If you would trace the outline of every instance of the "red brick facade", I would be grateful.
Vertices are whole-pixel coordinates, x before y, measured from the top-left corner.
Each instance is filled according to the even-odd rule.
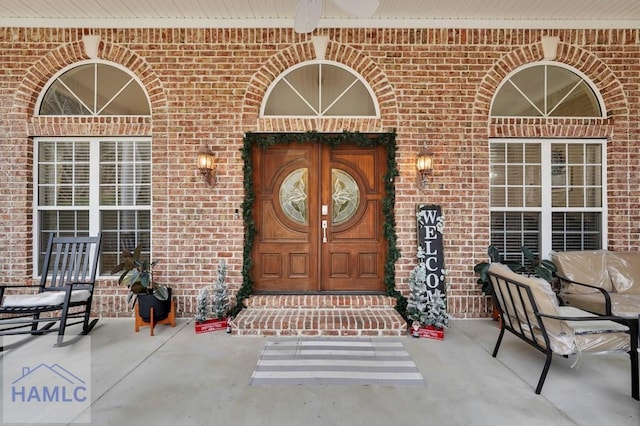
[[[449,310],[457,317],[487,317],[489,300],[480,294],[472,266],[484,258],[489,239],[488,138],[493,137],[607,137],[608,227],[609,249],[635,249],[640,237],[640,143],[640,30],[362,29],[321,30],[330,37],[325,59],[343,63],[361,74],[372,88],[381,109],[381,119],[260,119],[260,106],[270,82],[288,67],[315,57],[311,38],[288,29],[136,29],[92,30],[101,37],[98,59],[123,65],[139,78],[150,98],[153,116],[149,119],[115,117],[85,118],[33,117],[37,97],[50,79],[64,67],[85,59],[80,38],[89,30],[2,28],[0,32],[0,195],[0,284],[32,281],[33,136],[72,135],[140,135],[153,137],[153,257],[162,261],[157,268],[159,278],[176,288],[179,315],[190,316],[195,310],[195,297],[200,287],[214,282],[218,258],[226,259],[232,295],[242,283],[243,222],[234,215],[243,200],[241,145],[243,133],[257,131],[384,132],[396,129],[400,175],[396,182],[396,223],[401,257],[396,266],[396,287],[407,295],[408,275],[415,262],[416,240],[415,205],[419,203],[440,204],[446,217],[445,254],[449,284]],[[594,83],[605,101],[607,119],[489,119],[489,106],[496,89],[506,75],[523,64],[543,60],[541,40],[545,34],[560,37],[557,60],[576,68]],[[125,290],[115,286],[115,279],[101,279],[96,312],[102,315],[131,315],[124,299]],[[202,182],[194,160],[201,143],[211,145],[218,159],[217,185],[211,189]],[[421,190],[416,187],[415,157],[425,141],[435,155],[435,174],[428,189]]]

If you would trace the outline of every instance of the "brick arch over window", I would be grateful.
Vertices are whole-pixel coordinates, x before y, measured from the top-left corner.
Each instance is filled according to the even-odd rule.
[[[11,219],[0,225],[0,246],[13,248],[13,256],[22,259],[30,259],[32,255],[30,236],[32,232],[33,148],[32,136],[89,135],[113,135],[117,134],[153,136],[154,146],[160,147],[154,157],[154,162],[165,164],[169,162],[167,130],[168,126],[168,101],[159,79],[149,65],[140,57],[129,50],[102,40],[98,54],[99,58],[122,65],[136,74],[146,89],[151,105],[151,118],[127,117],[114,117],[106,120],[102,117],[86,117],[70,119],[58,116],[34,116],[35,106],[38,96],[55,73],[67,66],[86,59],[82,42],[78,41],[62,45],[46,54],[26,71],[13,96],[14,101],[4,118],[10,131],[7,136],[10,143],[4,145],[0,150],[12,158],[11,162],[3,167],[2,174],[11,190]],[[158,183],[154,192],[154,205],[165,204],[168,198],[168,188],[162,188],[161,182],[168,182],[168,167],[159,167],[153,178]],[[7,279],[23,279],[25,272],[23,262],[8,262],[10,270]],[[163,218],[158,215],[153,222],[162,227]],[[160,247],[164,242],[158,241]]]
[[[528,137],[607,138],[614,145],[627,145],[631,142],[624,135],[629,135],[629,111],[627,99],[621,84],[608,66],[593,53],[574,45],[560,42],[555,60],[572,66],[580,71],[593,82],[603,99],[608,113],[608,118],[579,119],[565,118],[490,118],[491,101],[501,82],[512,71],[525,64],[542,60],[544,56],[541,42],[521,47],[510,52],[495,63],[479,86],[473,108],[472,149],[473,164],[472,183],[474,190],[472,202],[475,219],[472,224],[471,232],[479,237],[474,239],[473,257],[480,258],[486,255],[486,248],[489,243],[488,235],[489,213],[489,187],[487,180],[489,173],[489,137]],[[608,178],[609,191],[619,186],[620,191],[629,191],[625,178]],[[626,177],[624,171],[621,176]]]
[[[167,113],[168,101],[159,79],[150,66],[137,54],[121,46],[102,41],[101,48],[98,53],[99,58],[119,64],[127,68],[139,78],[147,93],[151,106],[151,120],[153,120],[153,132],[151,128],[151,121],[140,122],[139,118],[115,117],[106,124],[97,120],[86,119],[78,121],[74,120],[73,129],[69,129],[72,134],[114,134],[141,135],[162,134],[167,127]],[[87,59],[83,52],[82,41],[76,41],[62,46],[46,55],[28,70],[16,92],[15,100],[12,110],[21,121],[30,123],[25,136],[55,134],[60,131],[60,122],[65,119],[56,116],[46,117],[33,117],[34,108],[38,96],[52,76],[61,69],[76,62]],[[12,135],[13,138],[21,135]]]
[[[515,127],[513,119],[495,119],[491,121],[489,116],[491,101],[501,83],[511,71],[523,65],[543,59],[542,43],[537,43],[511,51],[499,60],[487,74],[479,88],[473,110],[476,126],[481,126],[485,123],[490,123],[488,137],[499,136],[509,136],[552,137],[556,136],[577,137],[608,137],[613,135],[615,122],[616,132],[620,130],[620,125],[628,125],[628,104],[622,86],[609,67],[593,53],[571,44],[559,43],[555,61],[569,65],[579,70],[593,82],[603,99],[609,116],[607,119],[592,119],[585,125],[584,119],[562,119],[558,120],[530,119],[514,120],[523,124]],[[559,125],[550,126],[551,122]],[[532,129],[537,125],[537,130]]]
[[[248,86],[243,103],[243,130],[248,131],[299,131],[340,132],[344,130],[366,132],[379,132],[398,127],[398,106],[394,91],[382,69],[370,58],[359,51],[349,46],[331,41],[328,42],[325,59],[341,63],[351,68],[362,76],[372,89],[380,108],[380,118],[325,118],[321,119],[313,118],[259,118],[260,107],[268,87],[276,77],[292,66],[305,61],[316,59],[313,43],[309,40],[292,46],[279,52],[263,65],[253,76]]]

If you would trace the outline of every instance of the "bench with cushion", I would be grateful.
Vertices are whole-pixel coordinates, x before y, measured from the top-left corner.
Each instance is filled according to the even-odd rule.
[[[505,331],[510,332],[546,355],[546,361],[534,393],[540,394],[554,354],[567,357],[587,353],[601,354],[627,352],[631,359],[631,377],[632,397],[640,401],[640,388],[638,366],[638,338],[636,329],[620,322],[620,318],[612,316],[601,316],[570,306],[560,306],[556,295],[547,281],[534,277],[528,277],[515,273],[506,265],[494,261],[489,267],[488,274],[493,292],[494,301],[500,313],[501,328],[492,356],[497,356]]]
[[[617,252],[602,250],[585,250],[581,251],[551,252],[551,259],[557,267],[557,273],[560,283],[560,290],[559,297],[564,305],[572,306],[595,313],[605,315],[613,315],[632,320],[636,320],[640,312],[640,252]]]

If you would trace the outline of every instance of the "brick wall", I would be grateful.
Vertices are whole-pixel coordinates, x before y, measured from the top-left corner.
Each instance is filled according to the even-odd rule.
[[[99,58],[128,68],[142,81],[152,103],[152,118],[88,118],[32,117],[37,97],[51,76],[66,66],[85,59],[80,38],[89,30],[0,28],[0,284],[32,282],[32,136],[105,134],[145,135],[153,137],[153,251],[159,279],[176,288],[179,314],[187,316],[195,311],[195,296],[200,287],[214,283],[218,258],[226,259],[231,294],[241,285],[243,223],[235,214],[243,202],[241,147],[245,131],[397,131],[399,177],[396,182],[396,222],[401,257],[396,266],[397,287],[406,294],[409,274],[415,262],[416,234],[414,212],[416,203],[441,204],[446,220],[445,253],[450,285],[449,308],[456,317],[488,317],[488,299],[480,294],[472,269],[475,262],[485,259],[489,226],[488,137],[607,137],[608,142],[609,249],[635,249],[639,238],[639,170],[640,32],[635,30],[373,29],[320,30],[330,38],[325,58],[351,66],[369,82],[381,106],[381,119],[260,119],[259,109],[266,90],[275,77],[290,66],[315,57],[310,36],[294,34],[290,29],[93,29],[101,38]],[[515,119],[489,120],[488,111],[493,94],[504,77],[519,66],[542,59],[541,36],[554,34],[560,38],[557,60],[577,68],[597,85],[609,113],[607,119]],[[116,280],[102,279],[98,293],[97,312],[103,315],[131,315],[124,300],[125,290],[114,286]],[[201,144],[209,144],[218,156],[218,184],[211,189],[201,181],[194,159]],[[427,190],[417,189],[414,160],[424,141],[435,154],[435,173]]]

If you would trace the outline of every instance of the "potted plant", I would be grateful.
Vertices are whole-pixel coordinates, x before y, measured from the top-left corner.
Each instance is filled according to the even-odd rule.
[[[216,281],[213,290],[213,295],[208,287],[201,289],[197,297],[197,309],[195,319],[195,329],[196,333],[201,333],[218,330],[225,329],[230,333],[230,330],[227,318],[230,306],[228,292],[228,287],[226,283],[226,264],[222,259],[218,265]]]
[[[490,245],[487,250],[489,258],[489,262],[485,261],[477,263],[474,267],[475,273],[479,275],[477,283],[482,286],[482,290],[484,294],[492,296],[491,286],[487,272],[492,262],[499,262],[505,264],[514,272],[529,276],[533,275],[537,277],[542,278],[551,283],[553,276],[557,269],[554,263],[548,260],[542,259],[534,254],[532,250],[525,246],[520,247],[526,261],[524,265],[518,262],[512,261],[506,261],[500,254],[498,247],[494,245]],[[499,315],[494,305],[493,316],[493,320],[498,320]]]
[[[444,333],[443,329],[447,328],[451,317],[447,312],[446,305],[446,296],[438,288],[430,290],[427,285],[427,266],[424,260],[425,256],[423,249],[419,247],[417,256],[419,260],[410,275],[410,295],[407,307],[407,317],[411,324],[411,333],[413,337],[426,337],[440,339],[444,338]],[[443,281],[445,277],[442,275],[439,280]]]
[[[171,309],[171,288],[163,284],[160,284],[153,279],[153,268],[159,261],[150,261],[146,259],[141,259],[142,246],[138,245],[132,252],[126,249],[123,251],[122,262],[114,267],[111,272],[112,274],[121,273],[118,281],[119,285],[125,285],[128,289],[127,302],[133,301],[138,303],[137,311],[139,315],[144,322],[150,322],[150,317],[151,307],[153,307],[154,315],[154,322],[156,323],[165,319],[169,316]]]

